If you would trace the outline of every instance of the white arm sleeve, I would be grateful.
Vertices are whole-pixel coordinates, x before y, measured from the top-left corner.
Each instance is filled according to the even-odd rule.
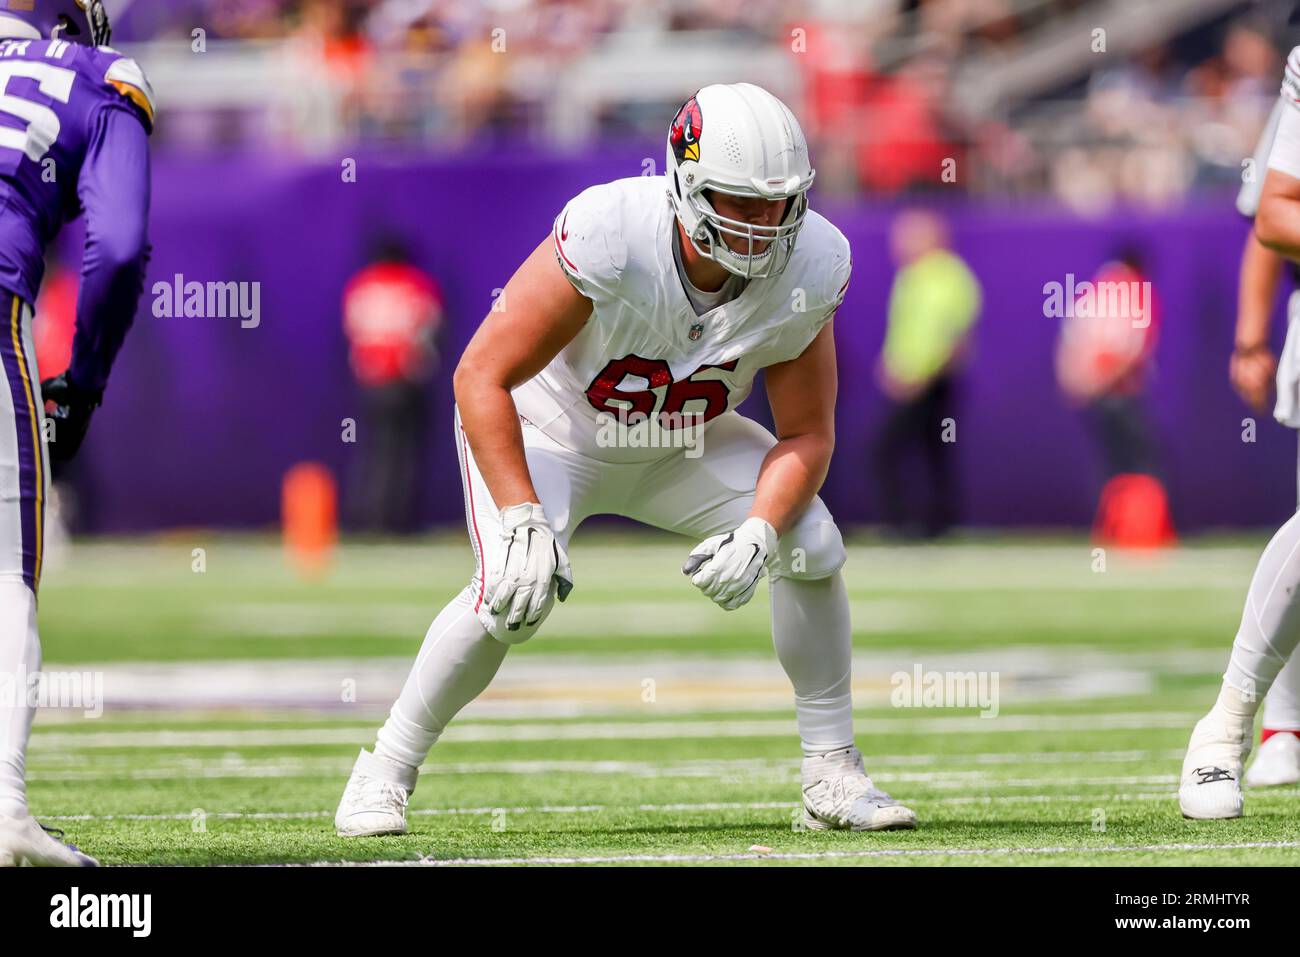
[[[1268,162],[1268,168],[1277,170],[1293,177],[1300,178],[1300,47],[1296,47],[1288,57],[1280,93],[1281,102],[1290,108],[1282,110]]]
[[[1280,118],[1272,150],[1269,155],[1268,168],[1277,170],[1290,176],[1300,179],[1300,109],[1285,109]]]
[[[1283,99],[1279,99],[1273,107],[1255,148],[1249,176],[1243,175],[1243,182],[1237,197],[1236,206],[1239,214],[1252,219],[1257,212],[1264,179],[1279,122],[1283,113],[1289,111],[1293,112]]]

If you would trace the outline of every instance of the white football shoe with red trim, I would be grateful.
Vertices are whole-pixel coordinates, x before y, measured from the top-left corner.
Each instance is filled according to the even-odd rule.
[[[1300,783],[1300,739],[1294,731],[1281,730],[1272,732],[1261,744],[1254,761],[1246,773],[1244,781],[1247,787],[1265,787]]]

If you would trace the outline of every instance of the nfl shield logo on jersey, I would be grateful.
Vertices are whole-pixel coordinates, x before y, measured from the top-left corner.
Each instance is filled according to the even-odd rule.
[[[692,325],[688,334],[690,340],[695,341],[699,339],[702,333],[704,328],[702,323],[697,322]]]

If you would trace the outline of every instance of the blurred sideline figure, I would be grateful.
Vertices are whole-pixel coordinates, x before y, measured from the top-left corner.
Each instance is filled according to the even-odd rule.
[[[363,412],[355,478],[352,484],[353,516],[358,527],[367,531],[393,533],[411,531],[417,512],[418,479],[422,465],[427,424],[425,386],[439,361],[435,341],[443,322],[442,298],[435,280],[410,262],[409,252],[400,241],[389,238],[378,243],[372,263],[353,276],[344,290],[343,313],[352,369],[361,391]]]
[[[65,265],[52,246],[46,262],[46,272],[34,311],[33,336],[38,369],[47,377],[64,373],[70,364],[75,330],[78,281],[75,271]],[[71,529],[80,523],[82,498],[78,493],[85,469],[86,456],[79,456],[71,461],[51,463],[50,486],[46,510],[43,565],[47,568],[59,567],[66,558]]]
[[[1211,711],[1194,726],[1181,772],[1180,805],[1185,817],[1201,819],[1236,818],[1243,814],[1242,771],[1253,744],[1253,723],[1262,698],[1270,701],[1264,725],[1276,720],[1285,729],[1293,722],[1294,675],[1283,673],[1300,641],[1300,510],[1279,529],[1262,554],[1249,587],[1241,624],[1235,638],[1220,693]],[[1288,56],[1268,157],[1267,170],[1255,212],[1254,234],[1265,248],[1300,263],[1300,46]],[[1266,345],[1267,310],[1259,312],[1267,287],[1276,285],[1277,264],[1248,246],[1243,257],[1242,303],[1252,300],[1239,317],[1238,338],[1231,366],[1232,380],[1248,400],[1260,406],[1266,401],[1266,381],[1273,362]],[[1296,407],[1300,382],[1299,344],[1294,326],[1290,328],[1277,378],[1278,400],[1274,415],[1286,425],[1300,425]],[[1272,755],[1260,775],[1279,769],[1283,777],[1289,772],[1292,733],[1270,735]],[[1250,213],[1249,201],[1242,212]]]
[[[945,439],[945,419],[955,416],[957,378],[981,304],[981,290],[977,279],[959,256],[949,249],[948,226],[938,214],[922,210],[907,210],[897,217],[890,232],[891,250],[898,268],[889,300],[888,328],[878,367],[879,384],[893,405],[874,444],[874,469],[881,489],[883,517],[887,529],[908,536],[940,536],[957,521],[958,507],[953,442]],[[903,470],[909,454],[919,451],[929,476],[928,499],[920,504],[918,517],[911,517],[903,490],[914,483],[904,482]]]
[[[1105,306],[1105,296],[1094,297],[1101,309],[1072,309],[1062,323],[1056,358],[1057,379],[1066,395],[1084,408],[1101,453],[1106,479],[1125,473],[1152,473],[1155,462],[1154,448],[1142,401],[1158,328],[1158,314],[1155,302],[1128,300],[1128,307],[1113,311]],[[1093,288],[1101,290],[1111,283],[1122,284],[1130,290],[1141,290],[1146,277],[1137,250],[1122,249],[1115,258],[1102,266],[1093,279]]]
[[[1158,478],[1155,445],[1144,407],[1144,398],[1160,322],[1159,308],[1139,250],[1126,246],[1099,269],[1066,311],[1058,340],[1055,363],[1058,383],[1069,400],[1083,407],[1086,421],[1100,451],[1105,481],[1098,509],[1096,538],[1100,543],[1137,547],[1155,547],[1172,543],[1174,535],[1166,494]]]
[[[636,176],[590,187],[565,204],[545,237],[514,274],[461,357],[455,373],[457,432],[469,534],[478,564],[468,585],[439,612],[372,751],[361,750],[334,819],[340,836],[360,837],[407,832],[407,803],[428,753],[453,717],[488,687],[510,647],[532,638],[575,582],[566,552],[573,532],[591,514],[616,514],[697,539],[681,570],[702,597],[731,612],[750,601],[769,572],[772,637],[776,654],[792,685],[802,757],[802,823],[812,830],[873,831],[915,827],[916,814],[873,784],[856,743],[852,705],[850,608],[841,569],[847,557],[840,531],[818,493],[831,462],[837,383],[832,320],[848,289],[852,252],[842,232],[807,206],[814,173],[800,125],[784,103],[756,85],[706,85],[682,106],[669,128],[664,176]],[[775,435],[737,412],[760,369],[776,426]],[[807,308],[791,312],[791,297],[803,293]]]
[[[30,119],[27,125],[7,123],[0,151],[0,359],[6,384],[0,390],[0,674],[21,689],[0,705],[0,865],[92,866],[96,861],[46,832],[30,814],[26,798],[25,755],[36,703],[29,690],[42,665],[36,605],[43,558],[45,501],[48,494],[50,464],[73,458],[103,397],[111,367],[133,319],[143,287],[150,194],[149,136],[155,115],[150,87],[138,65],[109,48],[109,21],[100,0],[50,0],[24,10],[12,3],[0,16],[0,52],[11,70],[5,90],[6,111]],[[86,235],[69,368],[55,378],[39,381],[32,330],[32,307],[41,284],[46,251],[68,216],[85,211]]]

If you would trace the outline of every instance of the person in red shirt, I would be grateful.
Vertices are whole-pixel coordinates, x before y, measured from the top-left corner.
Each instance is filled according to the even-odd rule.
[[[351,367],[362,392],[363,417],[358,432],[358,457],[353,488],[353,513],[358,526],[368,531],[410,532],[416,512],[418,472],[423,453],[426,422],[425,386],[438,364],[437,337],[443,321],[443,304],[438,285],[429,275],[411,263],[407,251],[398,241],[383,241],[370,263],[353,276],[344,290],[342,306]]]
[[[66,371],[70,363],[75,329],[78,276],[76,270],[66,266],[53,255],[47,259],[47,273],[38,297],[33,332],[38,368],[42,376],[53,377]]]
[[[39,374],[46,379],[65,373],[71,362],[76,321],[76,308],[79,285],[79,271],[61,257],[60,251],[52,250],[47,257],[47,266],[34,311],[33,336]],[[50,460],[51,481],[45,521],[46,565],[51,568],[64,555],[69,533],[94,530],[97,520],[95,504],[97,498],[93,458],[84,452],[70,461]]]
[[[1119,251],[1113,260],[1103,265],[1092,279],[1090,288],[1080,293],[1062,326],[1056,357],[1057,378],[1067,398],[1084,409],[1101,453],[1107,480],[1122,474],[1154,474],[1156,470],[1155,445],[1147,422],[1143,400],[1159,326],[1159,307],[1138,251],[1126,248]]]

